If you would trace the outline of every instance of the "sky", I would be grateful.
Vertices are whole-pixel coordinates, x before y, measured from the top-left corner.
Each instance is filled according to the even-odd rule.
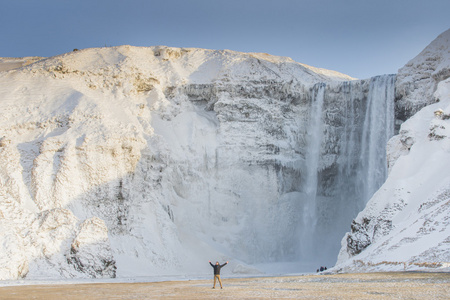
[[[290,57],[296,61],[316,67],[338,71],[356,78],[367,78],[377,75],[394,73],[423,50],[433,40],[440,34],[450,28],[450,0],[227,0],[47,0],[0,0],[0,57],[52,56],[78,49],[121,45],[144,46],[164,45],[175,47],[194,47],[210,49],[227,49],[244,52],[260,52]]]

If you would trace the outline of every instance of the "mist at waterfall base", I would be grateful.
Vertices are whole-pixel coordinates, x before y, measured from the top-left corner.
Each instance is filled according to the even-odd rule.
[[[384,75],[365,80],[326,84],[320,83],[315,85],[311,94],[311,111],[309,119],[307,149],[304,168],[305,180],[299,200],[304,204],[299,214],[301,219],[299,226],[299,251],[300,263],[295,267],[309,273],[313,267],[323,265],[334,266],[343,234],[348,230],[352,219],[364,208],[366,203],[384,182],[387,176],[386,151],[385,146],[394,133],[394,101],[395,75]]]

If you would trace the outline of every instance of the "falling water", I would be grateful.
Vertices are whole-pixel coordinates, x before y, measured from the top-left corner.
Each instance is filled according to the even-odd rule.
[[[385,75],[371,78],[368,97],[368,106],[363,128],[362,147],[360,161],[363,178],[367,180],[365,187],[365,192],[362,198],[364,205],[384,182],[387,175],[386,152],[385,146],[394,133],[394,100],[394,86],[395,76]]]
[[[325,91],[326,84],[320,83],[314,88],[312,96],[312,104],[308,134],[308,150],[306,154],[306,189],[305,191],[308,198],[307,205],[304,216],[310,219],[314,222],[315,218],[315,207],[314,202],[317,192],[317,184],[318,182],[317,171],[319,167],[319,163],[323,133],[323,126],[322,115]]]
[[[316,84],[312,90],[310,115],[307,136],[307,147],[305,158],[303,193],[305,198],[300,231],[300,256],[302,260],[314,260],[322,262],[333,260],[329,265],[333,264],[339,250],[341,238],[349,228],[351,221],[384,182],[387,176],[386,147],[387,142],[394,133],[394,99],[395,75],[376,76],[368,80],[345,82],[332,85]]]
[[[323,124],[322,115],[326,84],[320,83],[314,86],[312,91],[310,116],[309,117],[309,124],[307,134],[307,139],[308,147],[305,158],[306,162],[306,175],[304,188],[306,200],[303,208],[303,212],[302,221],[303,219],[302,241],[309,241],[313,238],[317,220],[316,213],[316,201],[318,181],[318,173],[319,163],[323,133]],[[302,257],[313,255],[313,248],[310,247],[312,243],[301,243]]]

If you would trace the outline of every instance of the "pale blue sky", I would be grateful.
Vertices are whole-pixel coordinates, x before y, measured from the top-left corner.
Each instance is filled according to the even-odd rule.
[[[158,1],[126,0],[0,0],[0,57],[51,56],[82,48],[125,45],[144,46],[163,45],[179,47],[196,47],[212,49],[228,49],[246,52],[263,52],[275,55],[288,56],[299,62],[318,67],[336,70],[354,77],[363,78],[381,74],[394,73],[417,54],[442,32],[450,28],[450,0],[275,0],[162,0]]]

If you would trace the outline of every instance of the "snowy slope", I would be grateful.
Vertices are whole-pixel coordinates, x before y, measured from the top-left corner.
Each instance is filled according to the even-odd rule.
[[[25,66],[40,60],[44,58],[40,57],[24,57],[22,58],[0,58],[0,71],[6,71],[11,70]]]
[[[450,76],[450,29],[439,35],[439,36],[419,54],[398,71],[396,89],[396,119],[402,122],[405,121],[425,106],[436,102],[436,98],[432,95],[440,82]]]
[[[450,268],[450,172],[450,103],[450,51],[450,30],[442,34],[419,55],[400,70],[401,78],[397,82],[401,90],[409,79],[409,86],[415,86],[414,90],[403,100],[419,107],[425,104],[434,103],[423,108],[408,120],[402,124],[399,135],[393,137],[388,144],[388,158],[390,173],[385,183],[372,198],[365,208],[352,223],[352,230],[342,239],[342,246],[336,269],[348,271],[412,270]],[[438,85],[434,86],[433,81],[437,81]]]
[[[300,64],[289,59],[262,54],[246,54],[228,51],[158,47],[143,48],[123,46],[111,48],[88,49],[40,60],[33,64],[0,73],[0,121],[1,153],[0,200],[1,279],[52,277],[103,277],[193,273],[210,271],[197,267],[209,259],[234,257],[233,270],[245,273],[247,269],[238,261],[257,262],[294,258],[298,244],[297,231],[290,229],[297,221],[298,192],[285,192],[292,187],[279,187],[291,176],[302,157],[299,148],[302,115],[306,115],[309,89],[315,83],[352,79],[345,75]]]

